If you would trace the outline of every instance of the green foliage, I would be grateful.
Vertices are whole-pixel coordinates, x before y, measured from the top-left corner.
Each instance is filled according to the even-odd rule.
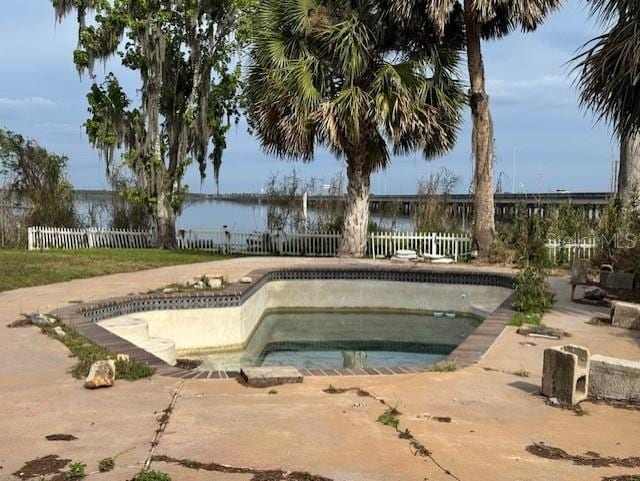
[[[86,377],[92,364],[97,361],[116,358],[116,354],[81,335],[74,329],[60,323],[56,324],[65,331],[66,336],[59,338],[52,333],[55,326],[46,326],[41,328],[43,332],[63,343],[77,360],[77,364],[73,367],[71,372],[73,376],[79,379]],[[116,360],[116,378],[132,381],[152,376],[156,370],[145,365],[132,360],[128,361]]]
[[[251,7],[252,0],[187,1],[157,0],[151,2],[134,0],[109,1],[97,0],[52,0],[58,21],[76,10],[79,25],[78,34],[79,45],[72,56],[80,74],[87,72],[95,79],[93,68],[96,61],[105,61],[115,56],[119,57],[123,66],[139,74],[141,106],[133,106],[114,74],[110,72],[103,82],[94,82],[87,97],[90,116],[84,126],[90,141],[106,160],[108,174],[115,164],[114,153],[120,149],[126,150],[123,159],[135,179],[132,186],[147,205],[159,204],[156,213],[159,243],[164,247],[175,246],[174,227],[176,214],[182,206],[188,187],[181,185],[187,168],[195,160],[203,179],[209,162],[213,165],[215,179],[217,183],[230,120],[239,116],[237,94],[240,78],[240,68],[232,64],[234,55],[241,45],[234,31],[242,16],[242,9]],[[91,24],[87,25],[87,11],[92,9]]]
[[[149,471],[144,471],[137,474],[131,481],[171,481],[171,477],[167,474],[159,471],[151,470]]]
[[[520,369],[520,370],[515,371],[512,373],[516,376],[526,378],[530,377],[530,372],[524,369]]]
[[[92,249],[32,251],[24,249],[0,249],[0,292],[21,287],[27,287],[124,272],[130,272],[166,266],[220,260],[228,257],[200,251],[172,251],[153,249]]]
[[[514,309],[520,312],[531,313],[542,313],[548,310],[552,306],[554,297],[552,293],[548,291],[548,285],[545,272],[542,267],[531,264],[521,269],[516,280]]]
[[[132,381],[150,377],[155,373],[155,369],[144,364],[130,360],[116,360],[116,370],[117,378]]]
[[[395,429],[397,429],[399,425],[398,412],[396,409],[388,409],[380,415],[377,419],[377,421],[384,425],[392,427]]]
[[[115,462],[113,458],[109,457],[108,457],[99,461],[98,466],[99,472],[107,472],[113,470],[115,466]]]
[[[454,359],[453,361],[449,361],[441,362],[434,364],[431,368],[432,371],[437,372],[453,372],[457,371],[459,367],[456,361]]]
[[[547,251],[545,246],[548,233],[548,227],[544,219],[538,213],[528,214],[525,204],[520,204],[516,207],[517,212],[513,226],[509,236],[508,243],[515,249],[515,260],[518,265],[522,266],[532,264],[542,266],[546,264],[547,260]]]
[[[542,318],[542,314],[538,312],[516,312],[511,318],[509,323],[510,325],[519,327],[525,325],[523,324],[541,325]]]
[[[0,129],[0,176],[6,177],[9,194],[15,197],[15,201],[26,204],[27,210],[26,222],[31,226],[76,227],[79,222],[78,216],[75,210],[73,189],[67,178],[66,169],[68,160],[66,156],[52,154],[32,140],[15,133]]]
[[[69,466],[67,473],[67,476],[72,479],[83,478],[86,476],[85,470],[86,464],[79,462],[72,462]]]
[[[451,232],[456,227],[449,202],[449,198],[460,181],[460,177],[456,175],[450,170],[443,167],[437,172],[431,174],[429,178],[423,178],[418,181],[418,199],[414,213],[414,223],[418,232]]]
[[[266,0],[259,3],[252,28],[252,44],[245,89],[248,117],[266,151],[277,155],[312,160],[316,146],[324,146],[336,154],[345,156],[348,166],[368,179],[372,171],[387,166],[391,153],[402,154],[419,150],[427,157],[445,153],[453,146],[461,120],[461,110],[466,100],[457,72],[461,42],[456,30],[460,19],[452,13],[452,26],[441,36],[424,17],[418,27],[422,29],[420,38],[412,41],[407,40],[408,28],[404,22],[394,20],[387,3],[375,0],[359,0],[346,4],[329,0],[283,2],[279,0]]]

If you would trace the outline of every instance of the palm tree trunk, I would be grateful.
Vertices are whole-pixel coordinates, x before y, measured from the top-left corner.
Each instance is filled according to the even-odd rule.
[[[347,175],[348,179],[347,202],[344,218],[343,231],[338,254],[339,257],[364,257],[366,253],[367,235],[368,231],[369,213],[370,172],[363,167],[364,162],[360,161],[357,155],[347,159]]]
[[[482,55],[480,25],[475,21],[473,0],[465,0],[464,5],[467,36],[467,58],[471,90],[470,101],[473,122],[472,147],[475,161],[474,178],[474,223],[473,236],[481,257],[486,257],[494,237],[495,225],[495,212],[493,194],[493,128],[489,105],[489,100],[485,86],[485,75]]]
[[[624,137],[621,141],[621,147],[619,171],[618,177],[617,194],[626,201],[632,200],[633,196],[638,194],[640,190],[640,132],[632,135]]]

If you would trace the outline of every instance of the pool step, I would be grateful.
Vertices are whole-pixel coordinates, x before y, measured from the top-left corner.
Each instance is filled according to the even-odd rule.
[[[245,382],[252,387],[266,387],[291,383],[303,383],[303,376],[295,367],[277,366],[275,367],[250,367],[242,368],[240,373]]]
[[[144,342],[149,339],[148,323],[146,320],[138,318],[121,318],[119,319],[108,319],[100,322],[99,324],[104,328],[116,335],[125,339],[135,344]]]

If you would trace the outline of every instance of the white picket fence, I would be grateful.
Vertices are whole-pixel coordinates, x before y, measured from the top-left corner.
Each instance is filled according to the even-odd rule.
[[[329,257],[337,254],[340,236],[339,232],[313,233],[264,232],[256,231],[246,232],[220,229],[221,230],[179,230],[177,235],[178,249],[204,250],[213,252],[229,254],[243,254],[266,255],[272,254],[292,256],[310,256]]]
[[[463,234],[441,233],[421,233],[399,232],[383,232],[379,233],[371,233],[369,241],[368,251],[373,258],[382,258],[392,256],[399,250],[412,250],[421,255],[434,258],[441,257],[448,257],[452,258],[456,261],[469,255],[471,250],[471,238]]]
[[[221,229],[213,230],[180,230],[177,234],[177,249],[207,251],[226,254],[332,257],[337,255],[340,239],[340,232],[323,233],[239,231]],[[28,250],[36,250],[56,248],[63,249],[98,248],[152,248],[155,244],[155,234],[151,231],[110,230],[93,228],[81,229],[70,229],[43,227],[29,227],[28,232]],[[471,238],[464,234],[440,233],[382,232],[368,234],[367,253],[373,258],[383,258],[393,256],[399,249],[415,250],[419,255],[433,258],[448,257],[458,261],[469,256],[471,249]],[[562,260],[570,262],[577,256],[581,258],[591,258],[595,255],[597,244],[596,239],[582,239],[574,243],[566,243],[559,240],[549,240],[546,244],[550,259],[554,264]]]
[[[562,261],[570,263],[575,259],[591,259],[596,255],[597,243],[597,238],[586,238],[582,239],[578,239],[574,242],[566,242],[565,240],[553,239],[549,239],[545,245],[547,249],[550,262],[555,265]]]
[[[53,248],[62,249],[105,248],[152,248],[155,244],[155,237],[153,232],[95,228],[77,229],[42,227],[29,227],[28,232],[28,250],[34,250],[49,249]]]

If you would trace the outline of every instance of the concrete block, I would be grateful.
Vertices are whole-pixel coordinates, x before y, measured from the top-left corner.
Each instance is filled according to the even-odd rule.
[[[594,355],[591,359],[589,377],[589,395],[593,398],[629,401],[636,401],[640,400],[640,362],[598,355]]]
[[[588,394],[590,353],[587,349],[573,345],[564,345],[564,346],[545,349],[544,354],[542,389],[544,395],[551,398],[555,398],[562,403],[574,405],[586,399]]]
[[[611,316],[612,326],[629,329],[640,330],[640,304],[618,301],[613,301],[611,309]]]
[[[280,366],[274,367],[250,367],[242,368],[240,374],[248,385],[254,387],[265,387],[290,383],[303,383],[303,377],[298,370],[292,367]]]
[[[602,285],[606,289],[625,289],[629,290],[634,288],[634,279],[635,275],[633,273],[617,272],[611,272],[606,277],[605,284]]]

